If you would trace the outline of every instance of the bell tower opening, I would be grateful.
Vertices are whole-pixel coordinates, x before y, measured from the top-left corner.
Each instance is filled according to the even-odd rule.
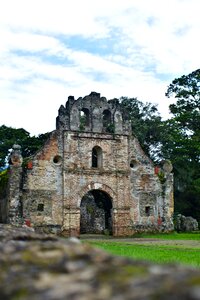
[[[107,109],[103,111],[103,128],[104,132],[111,133],[113,133],[114,130],[114,126],[111,119],[111,114],[110,110]]]
[[[90,118],[89,109],[85,108],[82,108],[81,112],[80,113],[80,129],[83,130],[86,128],[84,127],[88,127],[90,123]]]

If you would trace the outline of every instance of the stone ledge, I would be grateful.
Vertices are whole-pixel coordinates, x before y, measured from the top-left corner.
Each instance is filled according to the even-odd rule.
[[[50,300],[57,299],[82,299],[80,300],[101,299],[126,299],[200,299],[200,270],[173,265],[156,265],[140,261],[136,261],[125,258],[116,257],[82,243],[77,238],[63,239],[49,235],[43,235],[35,233],[31,228],[25,227],[23,228],[0,224],[0,299],[41,300],[46,299]]]

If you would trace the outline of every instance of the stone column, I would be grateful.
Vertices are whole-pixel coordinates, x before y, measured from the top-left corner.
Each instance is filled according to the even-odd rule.
[[[22,162],[23,160],[21,154],[21,146],[17,145],[13,145],[13,149],[10,156],[10,172],[9,181],[8,202],[8,223],[16,225],[20,223],[21,214],[20,216],[20,188],[22,176]]]
[[[173,188],[173,174],[171,173],[173,168],[173,167],[170,161],[168,160],[166,160],[163,165],[163,169],[165,173],[165,178],[166,180],[164,184],[164,196],[163,211],[165,222],[166,229],[167,231],[171,231],[174,229],[173,220],[174,205]]]
[[[119,208],[114,208],[113,211],[112,215],[113,225],[113,236],[129,236],[133,234],[134,232],[134,230],[132,229],[130,217],[130,208],[128,207],[123,207]]]
[[[79,236],[80,234],[80,208],[75,207],[71,206],[65,206],[64,209],[64,217],[62,229],[62,235],[67,236]]]

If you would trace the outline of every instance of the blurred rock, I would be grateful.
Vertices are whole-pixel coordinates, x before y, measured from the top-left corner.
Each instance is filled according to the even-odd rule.
[[[75,239],[62,239],[54,236],[37,234],[27,227],[21,228],[14,228],[8,225],[0,225],[0,299],[7,300],[7,299],[20,300],[27,299],[31,300],[76,299],[85,300],[96,299],[100,300],[107,299],[123,300],[130,299],[182,299],[200,299],[200,270],[171,265],[154,265],[146,262],[136,261],[107,254],[86,244],[80,243]]]

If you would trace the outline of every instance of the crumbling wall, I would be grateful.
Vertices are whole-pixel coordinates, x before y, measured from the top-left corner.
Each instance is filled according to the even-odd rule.
[[[64,215],[66,216],[64,220],[65,231],[72,230],[78,235],[80,223],[80,211],[77,211],[77,207],[79,210],[82,197],[88,192],[93,189],[99,189],[108,193],[113,202],[113,214],[112,218],[113,226],[113,234],[118,235],[131,234],[130,214],[127,210],[130,200],[130,187],[129,170],[127,160],[128,138],[124,136],[115,135],[115,136],[96,133],[81,133],[66,131],[63,136],[64,148],[63,168],[64,172]],[[102,149],[102,166],[96,168],[92,167],[92,150],[96,145]],[[75,215],[72,217],[72,212]],[[123,220],[121,216],[123,213]]]
[[[56,229],[56,228],[60,229],[62,224],[62,176],[61,157],[59,152],[58,141],[58,136],[56,132],[53,132],[48,140],[42,149],[43,150],[38,151],[35,156],[30,159],[27,165],[26,172],[24,175],[23,184],[23,193],[22,197],[23,201],[23,216],[25,220],[30,220],[31,225],[37,227],[47,227]]]
[[[8,214],[7,219],[8,223],[15,224],[13,225],[22,224],[23,220],[22,215],[22,203],[21,198],[22,176],[22,165],[23,159],[21,155],[21,146],[19,145],[13,145],[13,146],[9,159],[10,164],[9,171],[8,193],[7,195],[8,205]]]
[[[57,119],[56,120],[56,128],[60,130],[83,131],[88,132],[108,133],[123,134],[129,134],[130,130],[130,122],[126,119],[121,110],[119,101],[118,99],[114,99],[107,101],[106,97],[100,97],[100,94],[95,92],[91,92],[91,94],[83,98],[81,97],[75,100],[73,96],[69,96],[65,108],[62,104],[59,110]],[[83,113],[88,122],[82,123],[82,119]]]
[[[131,215],[133,227],[136,232],[151,231],[149,232],[158,231],[169,231],[173,230],[173,224],[172,219],[174,203],[173,202],[173,182],[172,167],[170,162],[163,163],[164,168],[160,169],[156,173],[156,169],[152,162],[146,155],[141,148],[136,138],[131,138],[130,143],[129,156],[130,154],[131,183]]]

